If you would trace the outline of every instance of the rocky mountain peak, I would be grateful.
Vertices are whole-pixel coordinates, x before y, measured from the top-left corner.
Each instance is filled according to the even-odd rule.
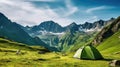
[[[74,22],[69,25],[70,26],[74,26],[78,25]]]

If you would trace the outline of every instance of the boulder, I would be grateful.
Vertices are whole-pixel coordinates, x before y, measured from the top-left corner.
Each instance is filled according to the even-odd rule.
[[[113,60],[109,62],[109,66],[113,67],[118,66],[120,66],[120,60]]]
[[[45,54],[45,51],[39,51],[38,54]]]
[[[16,53],[17,55],[21,54],[21,50],[20,49],[16,51]]]

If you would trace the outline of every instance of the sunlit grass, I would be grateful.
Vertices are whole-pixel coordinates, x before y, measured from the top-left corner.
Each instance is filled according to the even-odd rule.
[[[51,52],[43,54],[38,54],[38,52],[36,51],[24,51],[26,50],[22,51],[20,51],[24,53],[25,52],[25,54],[23,54],[17,55],[16,52],[7,52],[7,55],[6,52],[0,52],[0,66],[3,67],[108,67],[108,64],[111,59],[120,59],[119,57],[120,55],[118,54],[113,56],[112,54],[112,56],[108,55],[110,56],[107,55],[103,56],[107,59],[103,60],[84,60],[76,59],[72,57],[72,54],[64,56],[60,53]]]
[[[73,58],[74,52],[70,52],[66,54],[58,52],[47,52],[43,54],[39,54],[38,52],[40,51],[44,51],[45,49],[46,48],[35,46],[30,47],[28,46],[23,45],[25,44],[21,45],[23,44],[14,43],[14,42],[12,43],[8,41],[5,41],[2,39],[0,41],[4,41],[2,43],[0,43],[0,67],[107,67],[110,65],[107,63],[113,59],[120,59],[120,54],[107,54],[104,52],[103,51],[101,52],[105,59],[103,60],[82,60]],[[21,49],[20,54],[16,54],[17,50],[18,50]],[[9,45],[11,44],[12,46]]]

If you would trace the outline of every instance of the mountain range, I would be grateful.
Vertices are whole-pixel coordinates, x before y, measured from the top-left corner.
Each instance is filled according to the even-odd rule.
[[[95,35],[96,33],[100,31],[103,27],[108,25],[113,21],[116,19],[112,18],[111,19],[106,21],[102,20],[97,21],[92,23],[86,22],[83,24],[77,24],[74,22],[67,26],[63,27],[57,23],[53,21],[45,21],[41,23],[38,25],[31,27],[27,26],[23,28],[31,37],[39,37],[40,39],[51,47],[55,47],[56,48],[60,51],[64,51],[69,50],[75,45],[73,44],[79,44],[81,46],[87,42],[89,42],[91,38],[92,39]]]
[[[102,20],[97,21],[92,23],[86,22],[83,24],[77,24],[74,22],[67,26],[63,27],[57,23],[53,21],[46,21],[42,22],[38,25],[32,26],[33,27],[27,26],[25,27],[19,24],[18,24],[15,22],[10,21],[4,14],[0,13],[0,37],[14,41],[21,43],[24,43],[30,45],[38,45],[43,46],[47,48],[52,51],[66,51],[75,50],[79,47],[91,41],[95,36],[103,27],[108,25],[112,23],[112,22],[116,19],[112,18],[111,19],[106,21]]]
[[[57,23],[53,21],[45,21],[43,22],[38,25],[31,27],[27,26],[23,28],[27,31],[26,32],[33,34],[32,33],[40,32],[39,33],[41,34],[43,31],[57,33],[66,32],[72,30],[73,29],[75,31],[81,31],[86,32],[98,30],[103,28],[102,27],[106,25],[107,23],[108,25],[108,21],[111,21],[115,19],[113,18],[111,18],[111,19],[107,21],[101,20],[97,21],[93,23],[86,22],[83,24],[77,24],[74,22],[67,26],[63,27]]]

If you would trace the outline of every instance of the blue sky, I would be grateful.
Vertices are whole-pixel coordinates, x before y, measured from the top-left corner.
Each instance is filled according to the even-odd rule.
[[[0,12],[4,13],[7,17],[13,21],[25,26],[27,25],[31,26],[40,24],[41,22],[46,21],[52,20],[59,24],[63,26],[69,25],[70,23],[75,22],[78,24],[82,24],[86,22],[93,22],[101,19],[106,20],[111,19],[109,18],[113,17],[117,18],[116,17],[120,16],[120,1],[118,0],[0,0]]]

